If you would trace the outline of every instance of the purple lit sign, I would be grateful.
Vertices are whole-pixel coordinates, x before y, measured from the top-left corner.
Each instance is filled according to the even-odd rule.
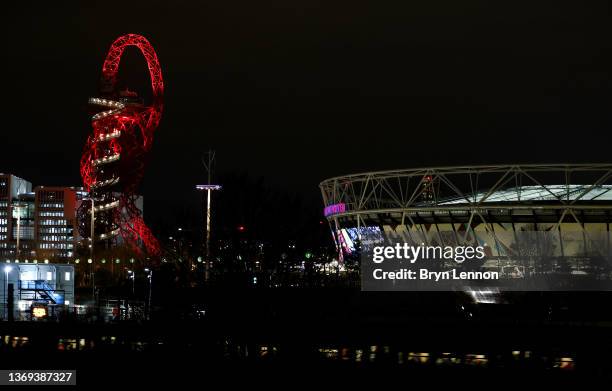
[[[343,203],[339,203],[337,204],[333,204],[328,206],[324,208],[324,215],[325,217],[336,214],[344,213],[346,210],[346,205]]]

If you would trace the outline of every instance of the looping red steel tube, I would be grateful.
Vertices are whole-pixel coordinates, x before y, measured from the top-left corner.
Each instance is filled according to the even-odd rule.
[[[94,210],[96,221],[94,229],[95,241],[116,242],[120,238],[138,253],[142,253],[143,246],[148,255],[159,256],[161,251],[159,243],[144,222],[141,212],[137,206],[137,188],[143,177],[147,159],[152,146],[153,136],[159,124],[163,109],[163,96],[164,86],[161,69],[156,53],[146,38],[135,34],[127,34],[116,39],[109,50],[102,68],[101,98],[92,98],[89,103],[95,107],[97,112],[92,117],[93,134],[88,137],[80,163],[80,171],[84,186],[94,200]],[[132,90],[117,91],[117,79],[121,58],[125,50],[129,45],[139,49],[146,61],[151,80],[152,94],[152,102],[147,105]],[[87,239],[91,236],[91,202],[83,202],[78,213],[80,234]]]

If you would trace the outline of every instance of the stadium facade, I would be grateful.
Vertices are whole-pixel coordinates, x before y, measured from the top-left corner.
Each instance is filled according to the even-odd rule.
[[[330,178],[320,184],[327,219],[341,259],[372,247],[377,243],[402,241],[435,245],[477,244],[485,247],[492,269],[503,269],[508,265],[516,266],[516,259],[531,256],[540,260],[547,259],[546,269],[564,268],[571,274],[588,274],[593,271],[594,259],[601,260],[596,265],[602,271],[609,274],[612,251],[610,236],[612,217],[612,164],[551,164],[547,165],[508,165],[426,168],[363,173]]]

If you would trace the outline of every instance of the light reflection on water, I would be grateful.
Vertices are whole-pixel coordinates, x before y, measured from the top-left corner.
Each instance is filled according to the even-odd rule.
[[[545,363],[545,367],[558,370],[574,370],[576,363],[575,358],[568,355],[539,356],[528,350],[513,350],[506,352],[492,354],[484,352],[419,352],[387,345],[352,346],[323,346],[314,349],[320,360],[353,363],[361,365],[375,365],[380,363],[390,365],[448,367],[476,367],[485,368],[491,366],[501,366],[514,363]],[[128,351],[145,352],[154,347],[165,346],[163,341],[150,341],[128,340],[114,336],[102,336],[98,338],[57,338],[57,351],[93,351],[100,348],[109,347],[119,347]],[[226,339],[222,344],[222,356],[226,359],[244,359],[267,360],[282,356],[283,349],[279,345],[265,344],[250,344],[238,343]],[[20,336],[2,335],[0,339],[0,349],[18,350],[29,348],[32,344],[30,338],[26,336]],[[304,358],[308,358],[308,350],[300,353]]]
[[[531,350],[519,351],[511,351],[493,355],[481,352],[468,353],[462,352],[419,352],[393,349],[389,346],[370,345],[367,349],[343,347],[323,347],[318,349],[320,357],[324,360],[331,360],[350,361],[366,365],[372,363],[381,363],[397,365],[432,366],[451,367],[455,366],[485,368],[492,365],[503,366],[513,362],[517,362],[527,364],[541,362],[547,363],[546,367],[563,370],[575,370],[575,358],[567,356],[560,356],[552,357],[542,356],[536,357]],[[364,360],[364,352],[367,352],[367,360]]]

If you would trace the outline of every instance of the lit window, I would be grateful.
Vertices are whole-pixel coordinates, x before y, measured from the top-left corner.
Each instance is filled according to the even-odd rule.
[[[21,273],[20,278],[23,281],[31,281],[36,280],[36,273],[31,271],[27,271],[29,272],[25,272]]]
[[[53,276],[52,277],[52,273],[51,271],[47,271],[46,274],[46,280],[48,281],[52,280]]]
[[[65,281],[70,281],[71,273],[69,272],[65,272]]]

